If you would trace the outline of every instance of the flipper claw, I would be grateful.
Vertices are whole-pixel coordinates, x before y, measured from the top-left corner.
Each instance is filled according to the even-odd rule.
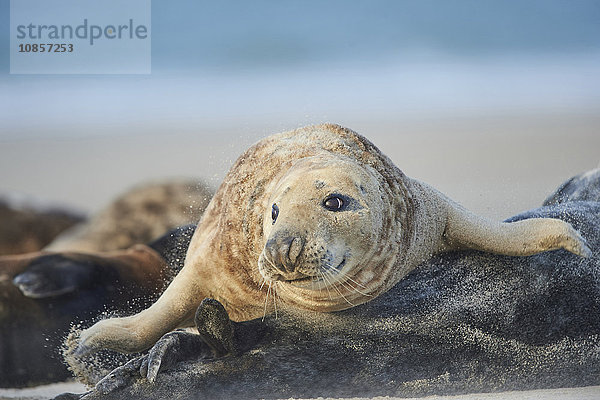
[[[126,386],[132,381],[139,378],[140,367],[146,357],[144,356],[140,356],[129,361],[122,366],[117,368],[104,377],[96,384],[95,389],[102,394],[107,394]]]

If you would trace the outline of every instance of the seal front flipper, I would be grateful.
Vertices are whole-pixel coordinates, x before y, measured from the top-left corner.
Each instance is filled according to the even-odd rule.
[[[234,334],[233,325],[229,317],[227,312],[221,303],[216,300],[209,298],[205,298],[198,308],[195,315],[195,321],[198,332],[204,341],[210,348],[214,357],[221,357],[228,354],[234,353]]]
[[[148,355],[140,367],[140,375],[147,378],[149,382],[154,382],[160,371],[165,370],[179,362],[194,358],[209,358],[212,354],[209,348],[201,337],[197,334],[181,330],[177,330],[166,334],[153,346]]]
[[[145,356],[140,356],[129,361],[125,364],[115,369],[99,381],[95,386],[95,390],[102,394],[107,394],[124,387],[131,383],[134,379],[139,379],[139,374],[140,368],[147,357]]]
[[[184,330],[176,330],[164,335],[150,350],[148,354],[133,359],[109,373],[96,384],[94,391],[103,394],[107,394],[133,384],[137,380],[146,378],[150,383],[154,383],[160,371],[164,371],[182,361],[193,359],[202,359],[209,360],[245,351],[251,348],[264,337],[268,330],[263,321],[259,319],[239,323],[231,321],[226,311],[220,302],[206,297],[197,309],[195,320],[198,333],[194,333]]]
[[[234,352],[233,324],[223,306],[218,301],[211,299],[204,299],[197,309],[195,320],[198,333],[193,333],[183,330],[172,331],[162,336],[150,350],[147,355],[132,360],[122,366],[117,368],[96,384],[96,389],[102,393],[108,393],[127,385],[133,380],[145,377],[151,382],[155,381],[160,371],[165,370],[179,362],[193,358],[217,358]],[[86,345],[82,342],[79,346]]]
[[[111,252],[99,253],[79,253],[71,252],[44,254],[32,259],[24,270],[13,278],[13,282],[25,296],[38,299],[60,296],[88,289],[99,289],[103,291],[118,303],[120,299],[127,300],[133,297],[154,297],[164,283],[165,278],[173,273],[170,268],[180,268],[175,262],[167,267],[166,260],[170,262],[150,246],[136,245],[128,249]]]
[[[193,358],[211,357],[211,353],[209,348],[199,336],[199,335],[182,330],[178,330],[166,334],[160,339],[156,343],[150,350],[148,354],[134,358],[118,368],[116,368],[98,382],[95,387],[96,391],[103,394],[108,394],[131,384],[135,381],[140,379],[147,378],[149,382],[153,383],[160,372],[182,361]]]
[[[14,277],[13,282],[25,296],[38,299],[42,298],[55,297],[71,293],[89,286],[99,277],[100,272],[92,260],[88,260],[83,256],[79,256],[64,254],[47,254],[39,257],[33,260],[25,271]]]
[[[269,331],[268,325],[260,318],[248,321],[240,322],[236,322],[232,321],[223,305],[217,300],[210,298],[205,298],[198,308],[195,317],[195,322],[198,334],[211,351],[211,358],[218,358],[233,354],[236,355],[251,349],[265,337]]]
[[[207,298],[202,301],[195,314],[195,322],[198,334],[182,331],[174,331],[163,336],[150,351],[146,363],[141,366],[140,373],[152,383],[155,379],[159,372],[178,362],[186,359],[199,357],[204,358],[218,358],[234,352],[233,325],[224,307],[214,299]]]

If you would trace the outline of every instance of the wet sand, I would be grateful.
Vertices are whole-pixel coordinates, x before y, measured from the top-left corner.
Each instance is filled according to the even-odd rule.
[[[0,388],[0,400],[10,399],[31,400],[39,400],[51,398],[65,392],[80,393],[85,392],[87,388],[83,385],[75,382],[61,382],[63,383],[58,383],[40,386],[39,387],[20,389],[4,389]]]
[[[484,393],[454,396],[430,396],[418,399],[421,400],[595,400],[600,398],[600,386],[592,386],[588,387],[559,389],[550,389],[526,391],[493,393]],[[18,389],[0,389],[0,400],[10,399],[35,400],[47,399],[65,392],[80,393],[85,391],[85,386],[77,383],[73,383],[69,382],[43,386],[36,388],[16,390]],[[388,397],[375,397],[374,399],[395,399]],[[413,398],[404,400],[418,400]],[[349,400],[360,400],[357,398]]]

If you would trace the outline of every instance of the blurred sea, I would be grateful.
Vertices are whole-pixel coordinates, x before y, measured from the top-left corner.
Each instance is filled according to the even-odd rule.
[[[0,44],[0,140],[48,137],[77,137],[185,130],[191,127],[276,121],[275,129],[324,121],[353,122],[357,119],[424,118],[431,116],[494,114],[509,112],[596,112],[600,103],[600,1],[564,0],[485,1],[467,0],[441,1],[426,0],[324,1],[180,1],[152,2],[152,75],[8,75],[8,34],[3,35]],[[9,0],[0,1],[0,31],[8,32]]]

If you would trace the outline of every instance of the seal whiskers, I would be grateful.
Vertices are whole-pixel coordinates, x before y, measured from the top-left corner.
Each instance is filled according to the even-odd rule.
[[[271,291],[271,286],[272,282],[270,280],[267,287],[267,292],[265,298],[264,306],[264,310],[262,320],[263,320],[263,322],[267,315],[268,302]]]
[[[330,264],[328,263],[324,265],[325,269],[332,274],[337,274],[338,270]],[[360,283],[353,279],[349,276],[345,276],[345,279],[364,289],[368,289],[366,286]],[[364,294],[366,293],[358,292],[366,296],[371,296],[368,294]],[[348,284],[350,287],[352,286]]]
[[[259,289],[261,292],[266,282],[266,278],[263,277],[261,280]]]
[[[350,278],[349,277],[347,281],[343,279],[339,280],[337,283],[351,292],[356,292],[363,296],[370,297],[372,297],[372,295],[363,292],[356,287],[352,286],[348,281],[354,282],[356,285],[361,286],[366,289],[366,288]],[[335,274],[337,274],[337,271],[332,267],[325,265],[325,269],[324,273],[329,275],[331,278],[335,278]],[[337,284],[335,287],[337,288]]]
[[[261,291],[267,281],[268,283],[265,297],[262,320],[268,315],[269,305],[269,298],[272,298],[273,308],[275,314],[275,318],[278,319],[278,296],[277,289],[278,281],[268,281],[265,278],[260,287],[261,287]]]
[[[278,316],[278,309],[277,302],[278,300],[277,285],[280,283],[276,281],[274,282],[273,283],[272,290],[272,294],[274,309],[275,317],[277,320]]]
[[[321,279],[322,280],[326,282],[326,278],[323,271],[319,270],[318,275]],[[328,284],[325,288],[329,297],[330,301],[333,301],[330,290],[329,291],[329,286]],[[323,292],[323,288],[321,287],[319,287],[319,292]]]
[[[331,280],[330,281],[331,275],[328,279],[327,275],[332,273],[327,271],[323,271],[323,277],[328,284],[328,286],[331,286],[344,300],[347,303],[352,307],[356,306],[350,301],[348,299],[340,290],[335,283]]]

